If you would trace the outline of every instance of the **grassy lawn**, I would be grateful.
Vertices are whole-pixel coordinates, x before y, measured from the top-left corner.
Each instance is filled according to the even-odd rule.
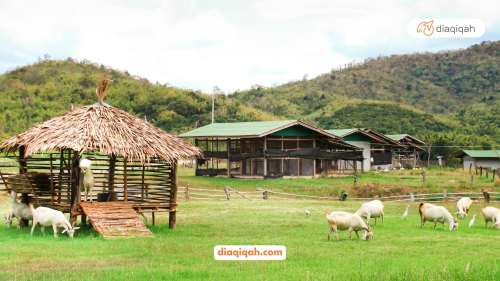
[[[180,168],[179,173],[179,185],[184,186],[188,183],[192,188],[214,189],[223,190],[226,185],[241,191],[254,191],[258,188],[287,193],[338,197],[343,189],[348,191],[351,197],[370,198],[376,195],[382,196],[414,193],[441,192],[445,189],[449,192],[468,191],[479,192],[483,187],[489,191],[500,191],[500,182],[498,176],[492,183],[492,173],[487,180],[484,171],[482,177],[474,174],[474,185],[471,186],[471,176],[468,170],[456,170],[449,168],[438,170],[426,170],[426,184],[422,185],[422,170],[401,170],[377,173],[373,172],[360,173],[356,186],[354,186],[354,176],[340,177],[320,177],[316,179],[304,178],[279,179],[275,180],[247,179],[239,179],[219,177],[194,177],[194,169]]]
[[[294,201],[255,201],[181,202],[176,230],[168,230],[168,215],[160,215],[157,226],[151,228],[156,238],[117,240],[104,240],[89,229],[78,230],[75,239],[70,239],[65,235],[58,239],[53,238],[51,229],[46,229],[47,236],[43,237],[38,226],[32,238],[28,227],[20,230],[6,228],[5,224],[0,224],[0,279],[59,280],[67,279],[140,280],[182,279],[187,280],[363,280],[500,280],[497,243],[500,231],[484,227],[484,219],[480,216],[472,228],[468,228],[469,220],[473,213],[479,213],[482,206],[473,204],[469,219],[460,220],[458,232],[450,232],[439,226],[434,230],[430,222],[421,230],[417,203],[411,205],[407,221],[400,220],[407,205],[396,203],[386,203],[386,216],[385,225],[372,226],[375,240],[369,242],[357,239],[353,232],[353,239],[349,241],[347,231],[339,232],[340,241],[327,240],[328,224],[324,215],[325,209],[354,212],[362,203],[352,202],[298,200]],[[287,250],[286,261],[215,261],[213,251],[215,245],[285,245]],[[9,206],[2,195],[0,214],[8,212]],[[455,203],[446,204],[448,210],[455,212]],[[312,213],[306,220],[305,207]],[[469,272],[465,271],[469,263]]]

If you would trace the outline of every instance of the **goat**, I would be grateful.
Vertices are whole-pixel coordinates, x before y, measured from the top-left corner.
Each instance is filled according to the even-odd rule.
[[[445,207],[441,206],[437,206],[432,204],[426,203],[420,203],[419,211],[421,218],[421,227],[423,228],[426,221],[434,222],[434,230],[438,221],[443,224],[443,228],[445,229],[445,222],[449,222],[449,231],[458,230],[458,222]]]
[[[354,229],[357,237],[359,238],[358,230],[363,230],[364,232],[362,239],[368,241],[373,239],[373,233],[371,229],[366,225],[362,218],[358,215],[340,211],[333,212],[328,216],[328,210],[326,210],[325,214],[328,221],[330,225],[330,229],[328,235],[328,240],[330,240],[331,234],[333,230],[336,239],[338,240],[337,230],[349,230],[349,239],[351,239],[351,234]]]
[[[81,185],[80,185],[84,192],[85,196],[85,203],[87,200],[87,198],[90,194],[90,201],[92,204],[92,190],[95,184],[95,180],[92,172],[90,168],[91,166],[91,161],[85,158],[80,160],[79,165],[81,169],[84,173],[81,179]]]
[[[477,200],[473,200],[468,197],[464,197],[457,201],[457,206],[458,212],[454,213],[457,215],[457,219],[460,215],[461,220],[468,216],[468,212],[473,202],[477,203],[478,202]]]
[[[5,219],[2,219],[6,224],[8,228],[10,228],[12,224],[12,222],[15,216],[14,215],[14,211],[12,208],[11,210],[8,217],[5,217],[5,215],[4,215]]]
[[[24,226],[23,220],[32,220],[33,218],[31,213],[30,208],[27,204],[23,203],[19,203],[17,200],[17,193],[13,191],[11,191],[11,193],[7,195],[11,197],[11,199],[12,209],[9,215],[9,219],[6,219],[6,220],[7,225],[11,224],[14,217],[18,219],[17,229],[19,229],[23,226]],[[9,220],[10,218],[10,222],[7,222]]]
[[[55,238],[58,238],[58,228],[64,228],[63,233],[67,232],[68,236],[72,238],[75,231],[81,227],[74,227],[74,222],[72,226],[67,219],[61,211],[55,210],[45,207],[39,207],[35,210],[30,204],[30,208],[33,215],[33,226],[31,230],[31,237],[36,226],[38,223],[41,227],[41,231],[44,237],[45,235],[44,228],[49,226],[53,226],[54,234]]]
[[[493,207],[486,207],[481,210],[485,219],[485,224],[486,228],[489,221],[492,221],[494,224],[494,228],[499,229],[500,229],[500,209]]]
[[[375,225],[376,227],[378,217],[381,217],[383,225],[384,225],[384,207],[381,201],[377,200],[373,200],[373,201],[362,204],[361,208],[356,212],[354,213],[357,215],[366,218],[366,223],[369,227],[370,223],[369,222],[370,218],[375,218]]]

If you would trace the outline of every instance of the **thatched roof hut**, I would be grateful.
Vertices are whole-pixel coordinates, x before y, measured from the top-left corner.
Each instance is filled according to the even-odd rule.
[[[37,125],[31,129],[8,139],[0,144],[0,152],[8,151],[12,152],[19,150],[19,147],[24,146],[24,154],[20,157],[26,157],[41,152],[69,149],[77,152],[81,155],[85,152],[98,152],[102,154],[108,154],[121,155],[128,159],[139,159],[143,162],[149,162],[151,156],[155,156],[169,162],[177,159],[200,154],[200,149],[154,126],[142,119],[102,102],[102,95],[99,102],[92,105],[80,107]]]
[[[103,77],[96,92],[100,102],[87,106],[83,106],[39,124],[27,131],[12,137],[0,144],[0,152],[11,152],[4,157],[11,157],[14,163],[11,167],[1,166],[0,175],[6,190],[14,190],[22,194],[22,202],[49,207],[71,213],[72,217],[83,214],[79,205],[82,200],[80,185],[81,172],[78,165],[81,158],[87,158],[92,161],[95,183],[92,195],[113,195],[116,200],[126,202],[138,212],[152,212],[154,221],[154,212],[170,212],[170,226],[175,229],[175,222],[177,186],[177,159],[202,154],[199,149],[135,116],[104,103],[103,100],[110,80]]]

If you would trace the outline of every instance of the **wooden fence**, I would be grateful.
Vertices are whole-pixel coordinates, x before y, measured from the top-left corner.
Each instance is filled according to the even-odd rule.
[[[302,199],[323,200],[328,200],[339,201],[339,197],[327,197],[287,193],[261,189],[254,191],[238,191],[228,186],[223,189],[205,189],[193,188],[188,185],[184,187],[179,187],[178,194],[178,201],[205,200],[244,200],[248,201],[271,200],[298,200]],[[457,201],[463,197],[469,197],[480,202],[485,202],[484,196],[482,192],[464,192],[448,193],[444,191],[440,193],[412,194],[370,198],[354,198],[348,197],[347,200],[366,201],[377,199],[386,202],[406,202],[410,203],[415,202],[450,202]],[[489,192],[490,198],[490,202],[500,202],[500,192]]]

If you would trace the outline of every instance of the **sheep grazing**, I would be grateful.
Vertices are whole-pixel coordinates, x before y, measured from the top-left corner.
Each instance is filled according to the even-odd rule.
[[[30,208],[33,215],[33,226],[31,230],[31,237],[36,226],[38,223],[41,227],[41,231],[44,237],[45,235],[44,228],[51,226],[53,227],[55,239],[58,237],[58,228],[64,228],[63,233],[67,232],[69,237],[73,238],[75,230],[79,229],[81,227],[74,227],[74,222],[72,226],[62,212],[45,207],[39,207],[35,210],[30,204]]]
[[[364,232],[362,239],[368,241],[373,239],[373,233],[369,227],[365,223],[362,218],[358,215],[340,211],[333,212],[328,216],[328,210],[326,210],[325,214],[328,221],[330,225],[330,229],[328,235],[328,240],[330,240],[331,233],[333,231],[336,239],[338,240],[337,230],[349,230],[349,239],[351,239],[351,234],[354,229],[357,237],[359,238],[358,231],[363,230]]]
[[[362,204],[361,208],[355,213],[355,214],[364,218],[366,218],[366,223],[369,227],[370,223],[369,222],[370,218],[374,218],[375,220],[375,225],[376,227],[378,217],[381,217],[383,225],[384,225],[384,206],[381,201],[377,200],[376,200]]]
[[[90,201],[92,204],[92,190],[94,186],[95,182],[95,180],[92,172],[90,168],[91,166],[91,161],[85,158],[80,160],[79,165],[81,169],[84,173],[81,179],[81,187],[84,191],[85,197],[85,202],[87,201],[87,197],[90,196]]]
[[[9,228],[12,223],[12,221],[15,216],[18,220],[17,229],[20,229],[22,225],[23,226],[24,226],[22,220],[32,220],[33,218],[31,213],[30,208],[27,204],[18,202],[17,199],[17,193],[13,191],[11,191],[11,193],[7,195],[11,197],[11,199],[12,209],[9,215],[9,218],[5,220]]]
[[[500,229],[500,209],[493,207],[486,207],[481,210],[485,219],[485,224],[486,228],[489,221],[491,221],[495,224],[494,225],[493,227],[496,229]]]
[[[457,219],[459,216],[462,220],[463,219],[468,216],[468,212],[473,202],[477,203],[478,202],[477,200],[473,200],[468,197],[464,197],[457,201],[457,206],[458,212],[454,213],[457,215]]]
[[[438,221],[439,222],[442,223],[445,229],[445,222],[449,222],[449,231],[458,230],[458,222],[445,207],[441,206],[437,206],[432,204],[426,203],[420,203],[419,211],[421,218],[421,227],[423,228],[426,221],[434,222],[434,230]]]

